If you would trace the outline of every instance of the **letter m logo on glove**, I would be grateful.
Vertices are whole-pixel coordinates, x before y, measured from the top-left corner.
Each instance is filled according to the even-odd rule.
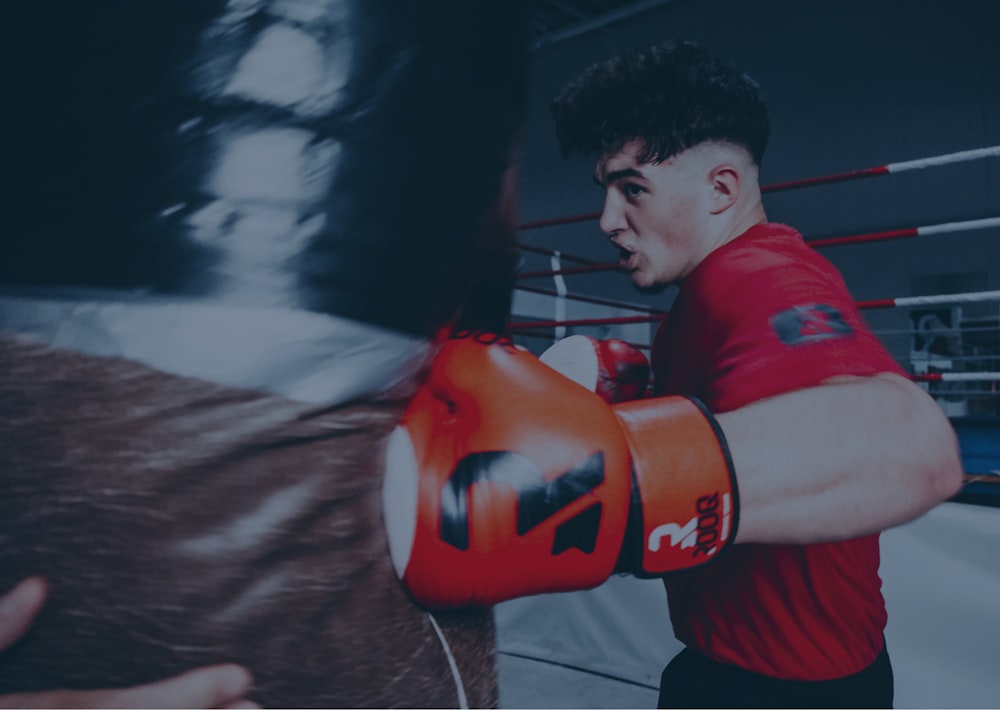
[[[506,485],[513,489],[517,496],[516,530],[519,537],[524,535],[558,512],[592,491],[605,481],[603,452],[597,452],[554,479],[547,480],[533,461],[519,453],[507,451],[491,451],[468,454],[458,464],[441,491],[441,539],[458,550],[469,549],[470,525],[469,515],[471,488],[477,485]],[[553,556],[573,547],[590,554],[595,548],[601,516],[601,503],[595,503],[558,526],[552,548]]]

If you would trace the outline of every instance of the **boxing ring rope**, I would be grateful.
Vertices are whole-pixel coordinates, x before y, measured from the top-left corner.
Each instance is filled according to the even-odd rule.
[[[926,296],[904,297],[856,301],[855,305],[860,309],[866,309],[892,307],[906,307],[996,301],[1000,301],[1000,290]],[[601,318],[587,318],[563,321],[535,321],[512,323],[508,325],[508,331],[565,326],[608,325],[655,322],[662,318],[662,314],[643,316],[621,316]]]
[[[554,256],[558,254],[562,259],[572,261],[583,264],[597,264],[602,262],[584,257],[575,256],[566,254],[553,249],[521,243],[517,245],[519,250],[549,256]]]
[[[643,310],[651,315],[604,317],[568,320],[528,321],[508,324],[508,332],[520,335],[539,337],[551,337],[547,334],[532,333],[531,330],[561,327],[647,323],[657,322],[662,319],[664,312],[653,309],[636,307],[635,310]],[[854,302],[859,309],[926,306],[931,305],[951,305],[965,303],[1000,301],[1000,290],[990,291],[867,300]],[[932,373],[913,375],[914,380],[926,382],[968,382],[1000,380],[1000,372],[986,372],[982,373]],[[579,300],[603,302],[607,306],[615,303],[604,299],[592,299],[588,297],[575,297]],[[542,289],[533,289],[537,292],[552,293]],[[647,350],[649,345],[635,345]]]
[[[817,248],[859,243],[864,243],[902,238],[933,235],[995,227],[1000,227],[1000,216],[988,218],[898,229],[872,233],[811,240],[806,240],[807,245]]]
[[[980,148],[900,162],[888,163],[883,165],[765,185],[760,188],[764,193],[781,191],[885,175],[898,174],[904,172],[993,157],[1000,157],[1000,145]],[[594,220],[600,217],[600,211],[585,214],[531,221],[519,225],[519,230],[528,230]]]
[[[1000,146],[991,146],[925,158],[899,162],[822,176],[772,184],[762,187],[763,192],[778,191],[851,180],[893,174],[991,157],[1000,157]]]
[[[1000,371],[994,372],[943,372],[927,373],[911,375],[911,379],[921,382],[971,382],[994,381],[1000,381]]]
[[[962,303],[984,302],[1000,300],[1000,290],[926,296],[904,297],[858,301],[854,304],[860,309],[895,307],[905,307],[935,305],[950,305]]]
[[[518,273],[517,279],[524,279],[559,276],[573,275],[611,271],[620,269],[617,263],[596,263],[583,266]]]
[[[562,296],[566,299],[618,308],[626,308],[630,310],[647,313],[661,315],[665,315],[667,311],[662,309],[646,306],[631,304],[604,298],[568,293]],[[540,295],[553,297],[562,295],[555,290],[525,286],[518,286],[516,290]]]
[[[508,331],[518,331],[527,329],[550,328],[563,326],[568,327],[580,326],[636,324],[656,322],[662,319],[662,315],[653,315],[649,316],[624,316],[572,319],[568,320],[552,320],[511,323],[507,326]]]

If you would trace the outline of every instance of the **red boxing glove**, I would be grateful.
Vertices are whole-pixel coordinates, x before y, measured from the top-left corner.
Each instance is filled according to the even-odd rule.
[[[499,335],[458,332],[442,348],[389,445],[384,490],[385,517],[391,556],[398,575],[417,602],[432,607],[487,605],[520,596],[594,587],[617,570],[653,576],[702,564],[712,559],[735,535],[736,509],[735,482],[722,436],[710,415],[693,401],[675,396],[611,406]]]
[[[646,357],[639,349],[619,339],[607,339],[601,340],[584,335],[572,335],[557,342],[541,354],[540,360],[554,369],[597,394],[609,404],[639,399],[644,396],[649,382],[650,366]]]

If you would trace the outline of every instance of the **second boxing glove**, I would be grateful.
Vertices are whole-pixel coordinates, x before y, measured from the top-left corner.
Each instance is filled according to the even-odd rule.
[[[608,404],[639,399],[644,396],[649,383],[650,365],[644,354],[637,348],[619,339],[599,339],[578,333],[558,341],[541,354],[540,360],[554,369],[599,395]]]

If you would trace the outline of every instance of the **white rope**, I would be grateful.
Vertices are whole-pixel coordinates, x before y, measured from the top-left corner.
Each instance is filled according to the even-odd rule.
[[[933,373],[933,378],[927,381],[947,381],[964,382],[993,381],[1000,380],[1000,372],[965,372],[961,373],[949,372]]]
[[[452,673],[456,686],[459,708],[462,710],[468,710],[469,707],[463,683],[456,662],[449,645],[442,631],[433,615],[429,613],[427,615],[442,645]]]
[[[886,164],[886,168],[889,173],[896,173],[911,170],[937,166],[989,157],[1000,157],[1000,146],[993,146],[984,148],[968,150],[944,155]]]
[[[905,297],[901,297],[893,299],[894,305],[899,306],[930,305],[973,302],[996,301],[1000,301],[1000,290],[991,291],[958,294],[949,294],[929,296]]]
[[[566,321],[566,298],[568,291],[562,272],[560,251],[555,250],[550,258],[551,270],[555,272],[553,277],[556,293],[554,300],[555,312],[553,320],[560,323]],[[566,336],[566,326],[558,325],[555,329],[555,341],[559,341]]]
[[[1000,226],[1000,217],[987,218],[957,222],[946,223],[934,225],[917,227],[917,232],[920,236],[968,230],[980,229]]]

